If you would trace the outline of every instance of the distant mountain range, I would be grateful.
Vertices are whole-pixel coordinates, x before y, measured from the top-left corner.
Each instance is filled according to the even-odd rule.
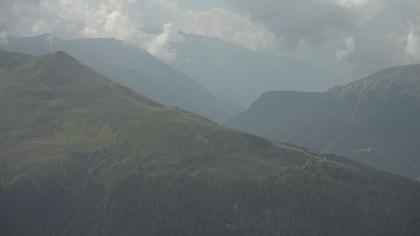
[[[154,57],[145,51],[134,48],[120,41],[113,39],[100,38],[84,39],[63,40],[48,34],[31,37],[10,37],[5,40],[6,43],[0,44],[0,48],[29,54],[40,55],[60,50],[67,52],[79,60],[88,65],[115,81],[130,88],[135,90],[156,101],[169,106],[176,106],[207,117],[219,122],[225,121],[235,113],[239,111],[237,107],[215,96],[206,89],[185,74],[175,69]]]
[[[227,43],[219,39],[187,34],[180,32],[184,40],[172,44],[171,48],[178,53],[176,59],[166,64],[145,51],[134,48],[118,40],[107,38],[98,38],[63,40],[49,34],[30,37],[8,37],[0,43],[0,49],[9,50],[37,55],[41,55],[59,50],[67,52],[74,57],[115,81],[133,89],[156,101],[169,106],[176,106],[212,119],[220,123],[227,120],[247,107],[261,94],[269,90],[282,89],[305,91],[324,91],[346,79],[344,75],[337,72],[321,68],[296,58],[261,52],[253,51]]]
[[[129,89],[115,83],[61,51],[39,57],[0,51],[0,235],[199,235],[204,236],[223,235],[312,235],[326,236],[381,235],[400,235],[415,236],[420,234],[420,186],[417,182],[374,170],[360,164],[331,155],[317,154],[287,145],[276,145],[256,136],[226,129],[204,118],[179,109],[165,107]]]
[[[324,91],[334,86],[341,84],[348,79],[343,73],[318,67],[299,59],[287,56],[282,56],[266,52],[259,52],[250,50],[230,44],[216,38],[211,38],[189,34],[179,33],[183,36],[184,40],[170,46],[177,52],[176,60],[170,62],[171,65],[189,75],[216,95],[232,102],[246,108],[263,93],[272,90],[322,91]]]
[[[246,111],[236,116],[226,123],[227,126],[258,134],[274,140],[291,142],[314,150],[337,153],[368,164],[375,167],[413,178],[420,178],[420,155],[418,149],[420,145],[420,65],[410,65],[389,68],[344,86],[336,87],[324,93],[311,93],[282,91],[265,93]]]

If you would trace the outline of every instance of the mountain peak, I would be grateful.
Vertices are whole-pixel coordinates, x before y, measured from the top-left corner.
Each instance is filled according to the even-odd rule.
[[[65,52],[60,50],[59,50],[51,54],[55,55],[53,56],[62,57],[72,57]]]
[[[59,51],[54,52],[43,56],[38,57],[38,64],[40,63],[48,65],[48,67],[57,66],[64,66],[69,69],[69,66],[74,67],[72,68],[80,70],[82,68],[92,70],[86,66],[70,55],[64,51],[59,50]],[[76,67],[80,67],[79,69]]]
[[[44,33],[46,34],[42,34],[34,37],[37,38],[41,40],[46,41],[50,43],[52,43],[54,41],[60,39],[54,35],[50,33]]]
[[[390,93],[395,94],[402,94],[420,96],[420,64],[414,64],[412,65],[403,65],[386,68],[371,75],[355,81],[343,86],[339,86],[331,89],[326,93],[343,96],[347,96],[352,94],[361,97],[369,94],[370,98],[374,94],[382,98],[386,94]]]
[[[103,76],[87,66],[81,63],[64,51],[57,51],[53,53],[38,57],[33,57],[29,56],[21,63],[16,63],[10,67],[10,71],[12,71],[12,75],[8,81],[11,86],[21,85],[28,97],[32,96],[36,100],[40,95],[55,99],[67,97],[71,97],[78,101],[83,100],[86,102],[93,101],[100,97],[112,88],[111,82]]]
[[[62,60],[77,60],[65,52],[60,50],[57,51],[53,53],[49,54],[48,54],[45,56],[53,59]]]
[[[319,151],[338,153],[381,169],[412,178],[417,178],[420,174],[418,151],[420,128],[420,65],[405,65],[387,68],[371,75],[343,86],[336,87],[324,93],[295,93],[277,92],[276,96],[261,97],[246,111],[238,115],[228,122],[228,126],[257,134],[276,140],[287,141]]]
[[[388,67],[381,70],[377,73],[386,72],[399,71],[403,70],[405,71],[409,70],[414,71],[419,71],[420,69],[420,64],[410,64],[406,65],[400,65]]]

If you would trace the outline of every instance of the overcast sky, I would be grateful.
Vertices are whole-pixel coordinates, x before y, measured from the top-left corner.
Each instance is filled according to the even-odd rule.
[[[171,43],[184,40],[178,31],[220,38],[230,43],[256,51],[285,53],[298,56],[308,60],[323,63],[349,63],[361,71],[369,71],[392,65],[420,62],[420,0],[301,0],[297,1],[285,0],[0,0],[0,36],[19,35],[34,35],[44,33],[51,33],[63,38],[86,37],[113,37],[127,41],[150,52],[164,60],[175,60],[176,52],[171,49]]]

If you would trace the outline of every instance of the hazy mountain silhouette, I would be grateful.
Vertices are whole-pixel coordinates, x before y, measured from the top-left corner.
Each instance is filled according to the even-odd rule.
[[[337,79],[345,79],[345,76],[336,72],[323,69],[293,57],[276,55],[265,52],[259,52],[253,51],[227,43],[219,39],[205,37],[189,34],[183,34],[184,40],[172,45],[177,54],[177,59],[169,63],[175,67],[191,76],[201,84],[218,96],[231,101],[243,107],[247,107],[264,92],[272,90],[324,91],[341,83]]]
[[[369,164],[375,167],[413,178],[420,176],[420,156],[417,150],[420,144],[420,65],[410,65],[389,68],[362,79],[343,86],[336,87],[324,93],[309,93],[281,91],[277,92],[269,92],[260,97],[247,111],[227,122],[227,126],[236,128],[257,134],[276,140],[286,141],[311,148],[315,150],[337,153]]]

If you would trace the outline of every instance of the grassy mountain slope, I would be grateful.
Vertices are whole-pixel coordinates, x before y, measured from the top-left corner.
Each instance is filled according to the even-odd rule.
[[[0,122],[0,235],[257,235],[418,235],[420,231],[420,185],[413,181],[390,175],[332,156],[310,153],[300,149],[283,145],[276,146],[259,137],[226,129],[202,117],[177,109],[167,108],[112,82],[62,52],[39,57],[29,57],[0,73],[0,99],[1,103]],[[0,62],[10,55],[0,51]]]
[[[332,152],[347,156],[379,168],[399,174],[414,178],[420,176],[420,159],[417,148],[420,144],[420,66],[416,65],[395,67],[386,69],[366,78],[356,81],[344,86],[334,88],[324,93],[271,92],[264,95],[247,111],[228,122],[228,126],[244,130],[277,140],[288,141],[320,151]]]
[[[156,101],[169,106],[176,106],[210,118],[218,122],[224,121],[239,110],[221,99],[215,96],[206,89],[185,74],[173,68],[144,51],[139,50],[114,39],[99,38],[63,40],[49,35],[40,35],[40,36],[21,38],[9,38],[7,45],[0,46],[0,48],[37,55],[47,54],[59,50],[65,51],[84,63],[98,71],[114,81],[130,88]]]

